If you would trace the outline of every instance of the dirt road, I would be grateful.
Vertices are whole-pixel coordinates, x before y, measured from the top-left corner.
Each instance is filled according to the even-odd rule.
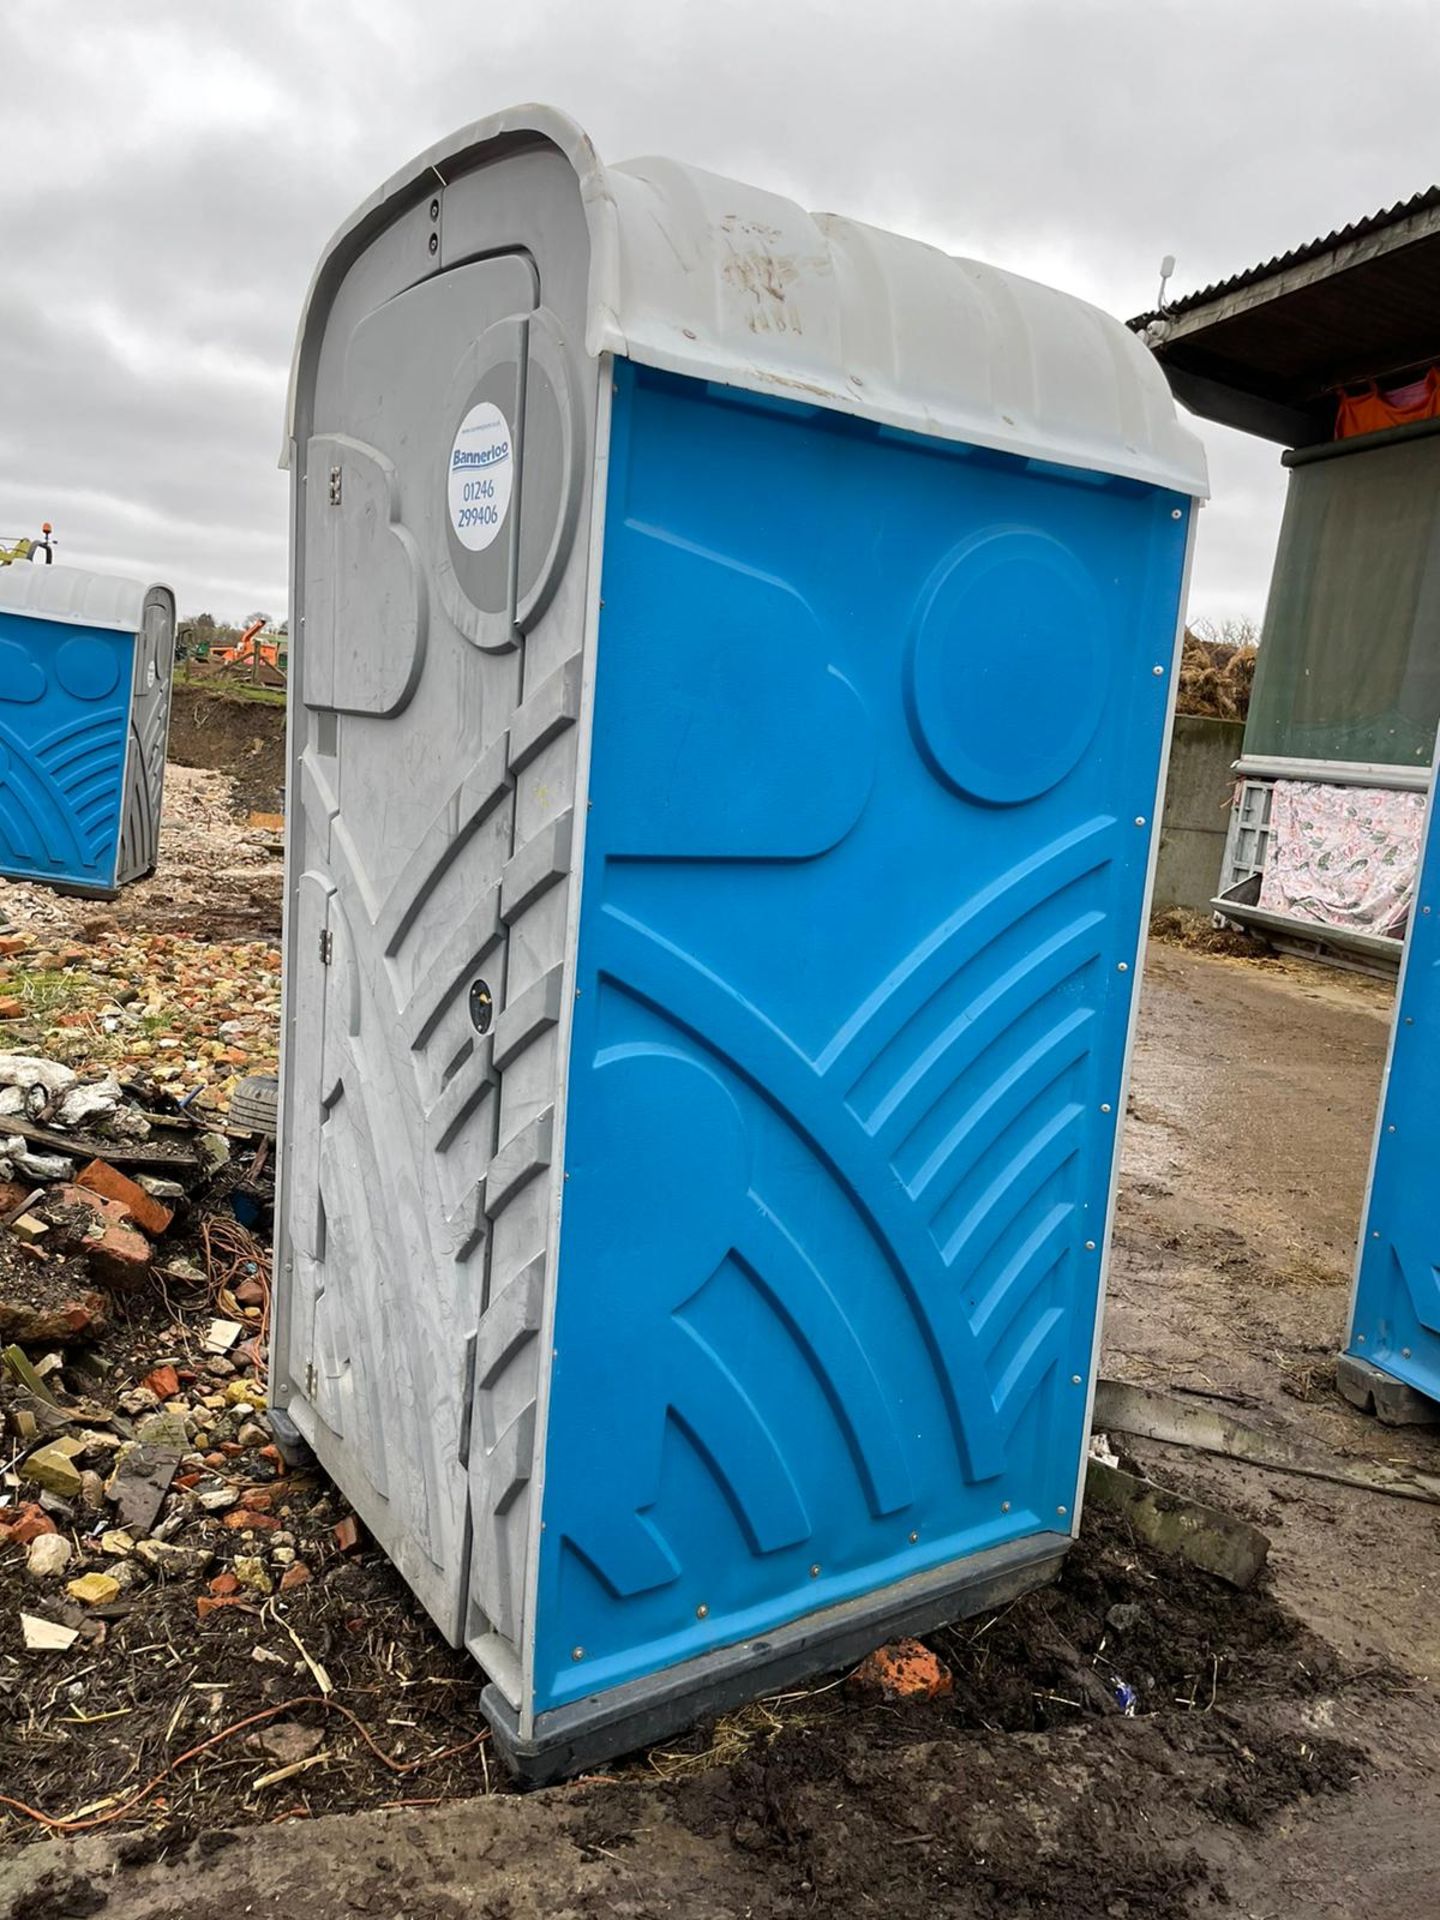
[[[1203,1914],[1433,1920],[1440,1873],[1440,1702],[1428,1679],[1440,1657],[1440,1510],[1252,1471],[1163,1448],[1140,1449],[1159,1477],[1253,1516],[1273,1535],[1274,1597],[1236,1599],[1091,1528],[1058,1590],[936,1643],[957,1668],[956,1699],[920,1710],[859,1706],[840,1692],[779,1704],[739,1726],[725,1752],[652,1758],[596,1782],[524,1798],[491,1796],[426,1809],[424,1776],[395,1782],[396,1809],[259,1827],[242,1834],[132,1833],[34,1845],[0,1865],[0,1913],[40,1920],[102,1912],[110,1920],[209,1919],[303,1909],[310,1920],[630,1916],[950,1915],[1181,1920]],[[1389,993],[1377,984],[1293,965],[1211,958],[1164,946],[1152,953],[1138,1045],[1111,1282],[1105,1368],[1126,1378],[1228,1396],[1257,1424],[1377,1456],[1440,1463],[1440,1438],[1382,1431],[1337,1400],[1332,1381],[1388,1024]],[[1082,1713],[1070,1693],[1079,1649],[1089,1672],[1128,1672],[1152,1704],[1138,1719]]]

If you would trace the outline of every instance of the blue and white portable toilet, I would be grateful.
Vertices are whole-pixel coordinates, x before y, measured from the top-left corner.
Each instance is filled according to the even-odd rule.
[[[532,1778],[549,1777],[1048,1578],[1076,1528],[1111,1196],[1186,561],[1204,459],[1144,346],[1108,316],[1053,290],[663,159],[607,170],[570,120],[534,106],[479,122],[418,158],[361,208],[322,258],[299,331],[290,418],[296,612],[275,1395],[452,1641],[467,1643],[490,1676],[484,1706],[507,1758]]]
[[[1438,754],[1431,783],[1423,852],[1407,933],[1359,1241],[1350,1323],[1338,1371],[1339,1384],[1348,1397],[1392,1423],[1440,1422],[1440,1200],[1437,1195],[1440,1130],[1440,812],[1435,803],[1440,761]]]
[[[16,564],[0,568],[0,877],[42,881],[69,891],[109,895],[156,865],[174,656],[175,604],[170,588],[58,565]]]

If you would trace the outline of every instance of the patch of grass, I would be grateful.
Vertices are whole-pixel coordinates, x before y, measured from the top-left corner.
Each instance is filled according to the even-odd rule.
[[[263,705],[283,709],[288,705],[286,689],[255,685],[243,680],[184,679],[183,674],[177,683],[191,691],[231,703]]]
[[[3,989],[24,1001],[27,1014],[39,1017],[70,1009],[90,994],[96,984],[88,973],[77,970],[21,970],[3,977]]]

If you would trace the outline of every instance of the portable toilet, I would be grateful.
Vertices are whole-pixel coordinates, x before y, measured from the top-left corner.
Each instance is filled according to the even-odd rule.
[[[1440,813],[1435,804],[1440,757],[1437,753],[1431,784],[1421,861],[1409,919],[1357,1253],[1355,1283],[1345,1349],[1337,1369],[1338,1384],[1348,1398],[1392,1424],[1440,1423],[1440,1207],[1436,1201],[1437,1111],[1440,1107]]]
[[[109,896],[156,865],[173,668],[175,607],[171,589],[60,565],[17,564],[0,569],[0,878],[42,881],[70,891]]]
[[[1188,545],[1205,465],[1146,349],[1115,320],[1062,293],[663,159],[607,170],[569,119],[532,106],[477,123],[419,157],[364,204],[323,255],[299,329],[289,417],[294,607],[281,1194],[272,1392],[442,1628],[487,1670],[484,1710],[512,1767],[544,1780],[1050,1577],[1076,1528],[1113,1180]]]

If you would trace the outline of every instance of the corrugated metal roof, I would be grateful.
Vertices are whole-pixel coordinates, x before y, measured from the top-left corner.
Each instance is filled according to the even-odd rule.
[[[1168,303],[1162,312],[1158,309],[1132,319],[1128,324],[1136,330],[1163,316],[1172,318],[1346,245],[1392,226],[1419,213],[1440,206],[1440,185],[1433,185],[1405,200],[1354,222]]]

